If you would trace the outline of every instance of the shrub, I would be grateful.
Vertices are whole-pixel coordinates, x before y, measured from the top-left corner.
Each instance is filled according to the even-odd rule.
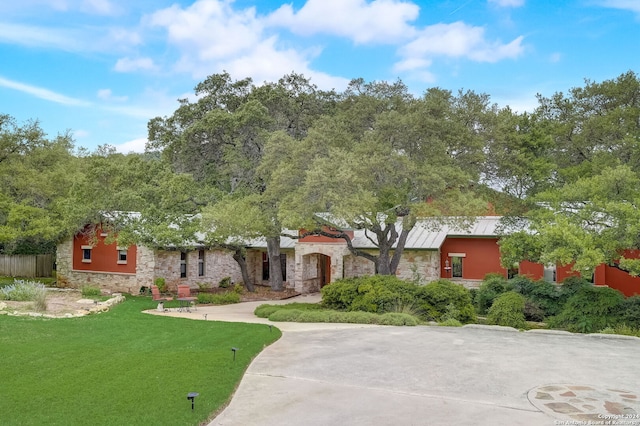
[[[321,289],[322,299],[322,304],[327,308],[339,310],[348,310],[357,296],[358,284],[356,277],[347,279],[338,280],[326,286]]]
[[[525,297],[514,291],[509,291],[497,297],[489,310],[487,318],[487,323],[497,325],[513,327],[518,329],[522,329],[526,328],[526,323],[524,313],[525,301]]]
[[[621,310],[624,305],[624,296],[617,290],[606,287],[580,286],[576,293],[568,299],[561,313],[550,322],[551,327],[567,328],[569,331],[587,333],[596,332],[605,328],[614,326],[621,321]]]
[[[495,274],[488,274],[483,281],[476,294],[476,308],[480,314],[485,314],[492,305],[495,299],[500,295],[510,290],[511,288],[506,278],[501,275]]]
[[[418,296],[423,303],[422,307],[429,318],[437,321],[441,320],[442,316],[448,313],[450,318],[456,319],[463,323],[467,323],[475,321],[476,317],[474,308],[471,302],[471,297],[469,291],[461,285],[457,284],[445,279],[442,279],[432,282],[418,289]]]
[[[460,327],[463,325],[459,320],[458,322],[458,320],[450,318],[440,322],[438,322],[439,327],[440,326]]]
[[[154,280],[154,286],[155,284],[158,288],[160,293],[163,293],[167,291],[167,286],[165,278],[159,277]]]
[[[82,287],[81,292],[83,297],[96,297],[101,295],[101,291],[99,287],[86,285]]]
[[[600,333],[605,334],[613,334],[633,336],[640,337],[640,329],[629,326],[625,324],[619,324],[614,327],[609,326],[601,330]]]
[[[227,292],[218,294],[203,293],[199,293],[197,296],[198,303],[203,304],[208,304],[221,305],[228,304],[239,303],[241,299],[239,294],[232,292]]]
[[[47,292],[45,291],[41,291],[43,292],[37,292],[33,300],[34,304],[34,307],[37,312],[42,312],[46,311],[47,307],[47,303],[46,300],[47,296]]]
[[[622,305],[621,310],[620,317],[620,321],[628,326],[636,329],[640,329],[640,296],[636,295],[625,299]]]
[[[382,313],[390,311],[400,304],[409,304],[415,301],[416,293],[419,287],[412,283],[401,280],[394,276],[380,275],[362,277],[339,280],[322,288],[323,302],[324,306],[331,309],[350,311],[358,310],[368,312]]]
[[[545,317],[556,315],[561,311],[566,300],[564,300],[560,291],[556,285],[552,283],[543,280],[539,280],[534,283],[529,297],[536,302],[543,312]]]
[[[221,279],[218,284],[218,287],[223,288],[229,288],[231,285],[231,277],[225,277]]]
[[[570,298],[574,295],[581,289],[587,287],[592,287],[592,284],[587,281],[583,278],[575,276],[573,276],[565,279],[559,287],[560,296],[562,300],[562,306]]]
[[[34,301],[38,298],[46,297],[46,289],[44,285],[36,281],[21,280],[15,279],[14,283],[0,288],[0,299],[19,301]]]
[[[540,322],[545,320],[545,313],[536,301],[529,297],[525,297],[525,301],[523,313],[526,321]]]
[[[244,288],[242,284],[238,283],[235,283],[233,287],[233,291],[238,294],[241,295],[244,293]]]
[[[418,321],[415,316],[403,313],[399,313],[389,312],[384,314],[379,317],[378,324],[382,325],[405,326],[414,326],[418,325]]]
[[[254,311],[254,315],[261,318],[267,318],[274,312],[279,310],[288,309],[295,309],[303,311],[317,311],[322,309],[321,305],[313,303],[290,303],[281,305],[271,304],[263,304],[257,307]]]

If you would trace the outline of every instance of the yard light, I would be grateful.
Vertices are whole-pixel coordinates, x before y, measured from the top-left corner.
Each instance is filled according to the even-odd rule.
[[[205,322],[207,319],[207,315],[209,314],[203,314]]]
[[[271,333],[272,331],[272,325],[269,325],[269,329]]]
[[[233,353],[233,361],[235,361],[236,356],[236,352],[238,349],[239,348],[232,347],[231,350]]]
[[[194,400],[198,395],[199,397],[199,393],[195,392],[191,392],[187,395],[187,399],[191,401],[192,409],[193,411],[194,409]]]

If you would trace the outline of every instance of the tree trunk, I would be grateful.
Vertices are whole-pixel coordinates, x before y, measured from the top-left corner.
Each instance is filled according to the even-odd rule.
[[[269,237],[266,239],[267,243],[268,256],[269,260],[269,279],[272,290],[277,291],[284,291],[284,286],[280,255],[280,236],[275,237]]]
[[[250,292],[254,292],[255,288],[252,282],[248,271],[245,257],[242,249],[237,249],[234,251],[233,258],[238,264],[241,270],[241,272],[246,289]]]

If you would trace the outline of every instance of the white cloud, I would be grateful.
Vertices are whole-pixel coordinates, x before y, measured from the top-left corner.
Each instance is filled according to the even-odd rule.
[[[554,52],[549,56],[549,60],[551,63],[555,63],[560,62],[562,58],[562,54],[559,52]]]
[[[66,96],[52,91],[48,89],[22,83],[0,77],[0,87],[4,87],[26,93],[41,99],[64,105],[75,106],[90,106],[90,103],[82,100]]]
[[[501,7],[520,7],[524,5],[525,4],[525,0],[488,0],[490,4],[491,3]]]
[[[255,8],[236,10],[231,8],[231,1],[201,0],[184,9],[177,5],[158,11],[146,19],[147,25],[163,28],[168,32],[168,42],[178,49],[180,57],[175,65],[175,71],[190,73],[195,79],[201,79],[215,72],[226,70],[235,78],[251,77],[257,85],[265,81],[274,81],[293,71],[303,74],[320,87],[325,89],[346,87],[348,80],[315,71],[310,68],[310,61],[319,53],[319,49],[313,47],[299,51],[292,48],[282,48],[278,36],[265,34],[265,23],[256,16]]]
[[[74,130],[73,133],[74,138],[79,139],[85,138],[89,136],[90,134],[90,132],[82,129],[76,129],[78,130]]]
[[[372,42],[391,43],[409,38],[414,34],[415,28],[407,23],[413,21],[419,16],[419,8],[416,4],[397,0],[376,0],[369,2],[362,0],[308,0],[302,8],[295,13],[290,4],[285,4],[269,16],[266,21],[269,25],[286,27],[295,34],[310,35],[320,33],[346,37],[357,43],[367,43]]]
[[[601,5],[605,7],[625,10],[637,13],[640,13],[640,1],[636,0],[602,0]]]
[[[118,72],[131,72],[141,70],[153,70],[156,68],[154,63],[152,59],[147,57],[133,59],[127,57],[118,59],[113,69]]]
[[[80,10],[91,14],[104,15],[112,15],[116,13],[116,9],[115,5],[108,0],[83,0],[80,5]]]
[[[125,142],[121,144],[114,144],[116,151],[120,153],[126,154],[131,152],[142,153],[145,151],[145,146],[147,142],[147,138],[139,138],[129,141]]]
[[[0,41],[27,46],[34,46],[51,47],[66,51],[73,51],[82,50],[83,43],[83,39],[78,32],[53,28],[49,28],[0,22]]]
[[[488,41],[485,36],[485,28],[470,26],[462,22],[457,22],[449,24],[438,24],[425,27],[415,39],[400,49],[399,53],[403,59],[394,65],[394,71],[416,71],[430,66],[434,57],[464,58],[472,61],[493,63],[505,59],[516,58],[522,54],[524,50],[522,43],[523,37],[519,37],[508,43],[504,44],[499,41]]]
[[[103,100],[110,101],[122,102],[127,100],[129,98],[126,96],[114,96],[111,89],[100,89],[97,93],[97,97]]]

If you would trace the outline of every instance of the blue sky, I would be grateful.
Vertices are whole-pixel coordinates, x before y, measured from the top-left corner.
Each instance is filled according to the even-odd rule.
[[[208,75],[227,70],[235,80],[251,76],[255,82],[274,81],[292,71],[304,74],[321,88],[343,90],[350,79],[361,77],[368,81],[402,79],[417,96],[430,86],[452,90],[467,89],[489,94],[493,102],[520,111],[530,110],[537,105],[536,94],[548,95],[584,85],[584,79],[600,82],[630,70],[640,73],[640,0],[296,0],[292,1],[206,0],[24,0],[0,3],[0,114],[10,114],[20,123],[37,119],[50,138],[70,130],[78,147],[93,149],[106,143],[123,152],[144,150],[147,122],[153,117],[171,115],[179,98],[193,98],[193,88]]]

